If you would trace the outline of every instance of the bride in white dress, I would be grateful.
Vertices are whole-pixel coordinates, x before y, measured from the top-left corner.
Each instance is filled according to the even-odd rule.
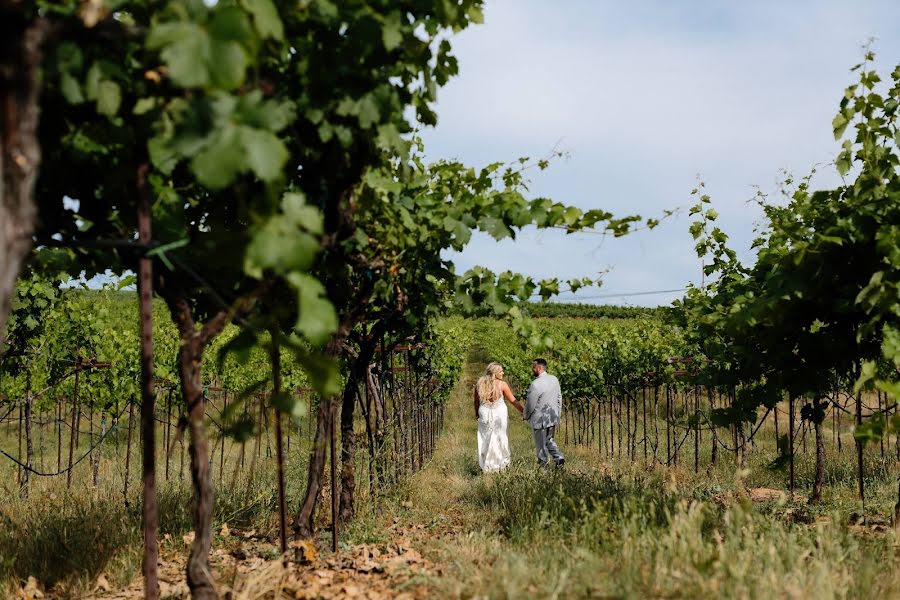
[[[523,405],[516,400],[508,384],[503,379],[505,373],[501,364],[493,362],[486,367],[485,374],[477,380],[474,395],[474,407],[478,423],[478,454],[480,466],[483,472],[495,472],[503,469],[510,464],[510,452],[507,432],[508,420],[508,412],[505,400],[510,402],[521,413],[524,409]]]

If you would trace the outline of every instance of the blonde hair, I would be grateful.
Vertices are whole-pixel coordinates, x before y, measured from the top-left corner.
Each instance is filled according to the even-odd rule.
[[[499,371],[503,369],[502,364],[495,362],[491,362],[486,367],[484,375],[478,379],[476,388],[480,399],[484,402],[491,402],[499,399],[494,397],[496,386],[495,387],[496,376]]]

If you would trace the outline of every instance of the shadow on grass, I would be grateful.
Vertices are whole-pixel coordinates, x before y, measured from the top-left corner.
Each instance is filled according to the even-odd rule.
[[[115,557],[127,559],[129,554],[137,562],[141,542],[140,515],[126,510],[122,505],[104,501],[96,502],[83,498],[69,497],[62,501],[57,500],[49,504],[16,506],[12,515],[4,511],[0,517],[0,580],[24,580],[33,575],[48,589],[60,583],[69,585],[91,580],[107,570],[108,563]]]
[[[55,595],[77,597],[84,587],[102,574],[125,583],[139,572],[142,545],[141,506],[139,499],[126,508],[119,495],[93,499],[84,490],[72,494],[62,493],[58,496],[36,497],[24,502],[11,502],[0,507],[0,590],[4,582],[23,581],[33,575],[45,589],[55,588]],[[230,526],[253,527],[264,530],[274,527],[276,511],[276,493],[265,473],[260,473],[252,482],[239,485],[224,485],[217,490],[214,517],[215,528],[226,521]],[[173,485],[158,492],[159,537],[169,534],[177,538],[193,529],[191,518],[192,492],[187,486]]]

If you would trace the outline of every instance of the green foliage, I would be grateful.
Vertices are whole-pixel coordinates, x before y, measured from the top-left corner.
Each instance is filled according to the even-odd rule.
[[[410,144],[403,137],[421,124],[434,124],[435,91],[458,71],[446,35],[481,20],[480,1],[414,3],[401,6],[366,1],[335,3],[318,0],[285,7],[269,0],[226,1],[208,5],[198,0],[147,3],[141,0],[116,4],[116,13],[91,20],[70,3],[41,3],[50,18],[83,19],[73,23],[78,42],[65,36],[49,42],[41,143],[45,150],[38,195],[42,220],[38,238],[62,238],[62,245],[73,245],[71,273],[133,270],[136,256],[130,252],[80,246],[78,239],[132,239],[136,230],[134,181],[140,166],[149,163],[155,237],[164,249],[155,251],[165,269],[156,288],[170,303],[185,297],[196,322],[204,323],[232,303],[265,288],[283,295],[277,320],[287,336],[296,332],[317,347],[339,326],[334,290],[347,282],[325,259],[317,277],[311,273],[325,234],[334,237],[346,227],[336,218],[368,170],[406,159]],[[61,206],[65,196],[81,201],[77,214]],[[315,377],[313,384],[332,385],[333,377]],[[268,330],[263,318],[253,326]],[[22,14],[34,14],[29,3]]]
[[[20,278],[17,282],[5,338],[8,346],[4,353],[4,365],[11,366],[11,361],[20,366],[28,363],[29,356],[40,353],[39,341],[47,325],[47,318],[52,313],[60,299],[59,278],[46,277],[34,270],[25,277]]]
[[[854,173],[854,178],[831,190],[811,191],[811,175],[797,182],[788,177],[784,183],[784,204],[771,203],[761,195],[759,201],[767,218],[755,242],[757,261],[752,267],[740,263],[735,252],[727,246],[727,236],[713,225],[717,215],[707,207],[710,201],[700,188],[694,191],[700,200],[690,211],[700,219],[691,225],[698,256],[706,262],[705,273],[713,278],[705,289],[693,288],[671,313],[691,345],[713,362],[703,375],[715,386],[742,387],[741,403],[748,409],[772,405],[784,396],[812,398],[802,409],[802,418],[821,423],[827,403],[822,398],[831,390],[841,388],[858,390],[875,385],[893,395],[900,359],[896,320],[900,317],[900,256],[897,252],[900,194],[897,110],[900,99],[900,67],[893,72],[891,86],[883,96],[874,90],[880,79],[871,69],[872,53],[859,66],[859,82],[847,88],[832,126],[837,140],[846,138],[835,166],[842,177]],[[857,431],[858,439],[878,439],[886,429],[883,417],[875,417]]]
[[[92,359],[111,363],[111,367],[86,371],[80,379],[80,396],[107,410],[118,411],[139,394],[140,368],[137,296],[134,292],[116,291],[112,285],[100,290],[64,289],[54,307],[44,313],[42,333],[32,341],[37,350],[30,358],[34,389],[50,388],[37,401],[38,408],[47,409],[61,396],[71,396],[75,378],[64,376],[72,373],[76,359],[79,355],[85,362]],[[234,391],[251,389],[255,392],[270,389],[271,377],[268,354],[268,337],[242,336],[239,327],[230,326],[211,344],[211,351],[204,359],[203,386],[215,385]],[[155,375],[163,387],[180,390],[176,359],[180,341],[163,302],[154,302],[154,327]],[[307,368],[294,353],[287,353],[282,363],[283,389],[309,388],[312,384]],[[8,371],[13,359],[10,355],[4,357],[3,367],[7,372],[0,380],[0,394],[16,399],[24,394],[25,373]],[[298,409],[304,402],[286,412],[297,418],[304,416]],[[242,409],[245,397],[228,406]],[[238,343],[242,341],[241,352],[234,351]],[[327,371],[319,368],[317,374]]]

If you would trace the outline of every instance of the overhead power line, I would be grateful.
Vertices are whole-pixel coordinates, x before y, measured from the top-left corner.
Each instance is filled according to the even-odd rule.
[[[586,296],[577,296],[569,298],[560,298],[563,300],[588,300],[623,297],[638,296],[652,295],[681,292],[688,290],[688,286],[676,289],[658,290],[618,293],[611,293]],[[535,295],[534,297],[539,297],[539,295]],[[573,294],[577,294],[577,292],[573,292]]]
[[[620,297],[631,296],[639,296],[681,292],[688,290],[690,288],[684,287],[683,288],[662,290],[642,291],[637,292],[601,294],[592,296],[585,296],[576,299],[596,299]]]

